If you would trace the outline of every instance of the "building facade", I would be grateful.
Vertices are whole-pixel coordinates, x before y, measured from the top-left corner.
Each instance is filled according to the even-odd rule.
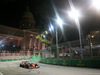
[[[34,18],[32,14],[29,10],[29,9],[28,7],[25,13],[23,13],[23,14],[20,21],[20,28],[18,29],[2,25],[0,25],[0,56],[29,56],[36,55],[40,55],[40,51],[43,47],[43,42],[42,44],[40,40],[35,38],[38,34],[38,30],[36,29],[35,28],[35,23]]]

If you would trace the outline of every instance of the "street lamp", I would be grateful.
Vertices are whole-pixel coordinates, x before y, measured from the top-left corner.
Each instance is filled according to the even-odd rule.
[[[80,15],[79,11],[74,8],[75,9],[72,9],[69,13],[68,11],[69,16],[75,20],[79,18],[77,17],[80,17]]]
[[[100,0],[92,0],[92,2],[93,6],[97,8],[98,9],[100,9]]]
[[[95,9],[96,8],[98,14],[99,16],[100,8],[100,0],[92,0],[92,5]]]
[[[78,10],[75,9],[73,4],[71,0],[69,0],[69,3],[71,8],[71,12],[68,12],[69,16],[74,19],[76,25],[77,25],[79,33],[80,46],[81,52],[82,50],[81,57],[83,60],[83,56],[82,45],[81,33],[80,26],[79,19],[78,19],[80,15],[78,11]]]

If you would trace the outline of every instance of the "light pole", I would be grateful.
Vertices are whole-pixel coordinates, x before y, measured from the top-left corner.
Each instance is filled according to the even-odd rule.
[[[79,21],[78,16],[74,13],[77,13],[76,10],[73,11],[69,14],[72,15],[72,16],[74,20],[76,25],[77,25],[79,34],[79,38],[80,44],[80,48],[82,52],[81,55],[82,60],[83,59],[83,55],[82,44],[81,34],[81,30]]]
[[[57,59],[59,59],[59,48],[58,41],[58,37],[57,26],[56,29],[56,42],[57,54]]]
[[[87,39],[88,39],[89,46],[90,48],[91,57],[93,60],[93,55],[92,46],[91,37],[93,37],[89,34]]]
[[[72,43],[68,42],[69,48],[70,59],[72,59],[71,48],[71,44]]]
[[[59,50],[58,41],[58,37],[57,26],[55,27],[56,29],[56,47],[57,51],[56,49],[57,56],[57,59],[59,59]],[[51,33],[54,29],[53,24],[52,26],[51,24],[49,28],[49,29]]]
[[[57,59],[59,59],[59,51],[58,38],[58,30],[56,25],[55,29],[56,27],[56,43],[57,55]],[[57,20],[56,21],[59,26],[60,26],[60,27],[62,31],[62,27],[63,23],[59,16],[57,16]],[[50,29],[49,27],[50,32],[54,30],[54,29],[53,25],[50,25]]]
[[[44,45],[43,49],[44,55],[44,60],[46,57],[46,53],[45,42]],[[46,38],[44,34],[43,35],[44,40]]]
[[[56,27],[56,42],[57,54],[57,59],[59,59],[59,48],[58,41],[58,37],[57,26]],[[62,28],[63,23],[59,16],[57,16],[57,20],[56,20],[61,29],[62,30],[63,30],[63,26]]]
[[[83,58],[83,54],[82,45],[81,32],[80,25],[78,17],[80,16],[78,10],[75,9],[73,4],[71,0],[69,0],[69,3],[71,8],[71,12],[69,12],[69,16],[73,18],[75,22],[76,26],[77,25],[79,33],[79,37],[80,45],[81,57],[82,60]]]

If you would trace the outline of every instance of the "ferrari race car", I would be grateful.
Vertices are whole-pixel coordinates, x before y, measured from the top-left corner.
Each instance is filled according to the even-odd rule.
[[[37,64],[31,63],[28,61],[22,61],[22,63],[20,63],[20,67],[27,68],[28,69],[32,68],[30,69],[34,68],[38,68],[41,67]]]

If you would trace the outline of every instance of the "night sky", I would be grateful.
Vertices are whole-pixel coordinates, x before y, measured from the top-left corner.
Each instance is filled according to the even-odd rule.
[[[17,28],[19,27],[19,23],[21,18],[23,14],[26,10],[26,7],[29,6],[29,10],[31,11],[34,16],[36,23],[38,24],[39,21],[40,23],[41,19],[44,23],[45,21],[45,19],[47,14],[46,9],[47,11],[46,7],[50,8],[48,7],[49,3],[47,4],[48,1],[44,0],[44,2],[40,0],[0,0],[0,24],[9,26]],[[43,24],[42,22],[41,24]]]
[[[21,18],[23,14],[26,10],[26,7],[29,6],[30,11],[31,11],[34,16],[34,17],[36,24],[36,28],[43,27],[44,27],[44,29],[48,27],[49,20],[47,19],[54,19],[56,16],[53,8],[52,3],[51,1],[53,1],[53,2],[55,5],[58,13],[63,20],[64,22],[64,28],[65,32],[69,32],[69,34],[74,34],[78,35],[77,27],[76,26],[73,20],[70,19],[67,13],[67,11],[71,10],[69,5],[68,0],[5,0],[0,0],[0,24],[3,25],[9,26],[12,27],[19,28],[19,23]],[[83,35],[84,36],[85,36],[91,32],[89,31],[98,30],[100,29],[100,17],[98,12],[97,14],[97,10],[92,6],[92,4],[91,0],[72,0],[75,7],[79,9],[81,13],[80,22],[81,27]],[[76,30],[76,34],[75,32],[74,30]],[[66,36],[68,36],[67,33]],[[71,31],[73,32],[70,32]]]

